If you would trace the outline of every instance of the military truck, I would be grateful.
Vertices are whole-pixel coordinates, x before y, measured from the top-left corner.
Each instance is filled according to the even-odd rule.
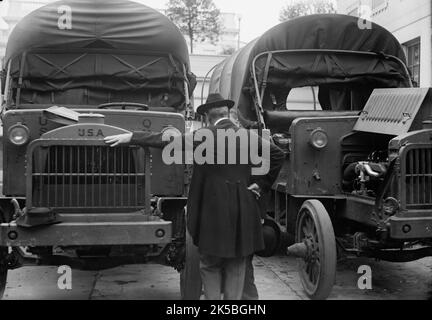
[[[183,36],[175,25],[159,12],[134,2],[121,0],[65,0],[46,5],[23,18],[14,29],[8,41],[2,78],[3,168],[3,194],[0,199],[0,295],[4,293],[8,270],[30,265],[67,265],[73,268],[106,268],[124,264],[147,262],[151,259],[179,270],[184,269],[186,236],[185,231],[185,212],[188,178],[188,169],[183,166],[168,166],[163,162],[161,151],[136,147],[108,147],[104,142],[104,137],[136,130],[185,132],[191,95],[196,83],[190,68],[188,49]],[[182,292],[194,279],[182,279]]]
[[[432,91],[428,88],[415,88],[406,65],[406,59],[403,48],[392,34],[377,24],[359,24],[358,18],[341,15],[315,15],[287,21],[274,27],[217,66],[212,76],[210,88],[235,101],[239,122],[246,127],[271,130],[273,141],[286,152],[286,161],[278,179],[273,188],[273,200],[268,206],[268,211],[277,226],[273,234],[273,254],[279,247],[288,248],[288,253],[300,257],[299,274],[306,293],[311,299],[326,299],[330,294],[336,276],[337,254],[350,254],[397,262],[406,262],[432,256]]]

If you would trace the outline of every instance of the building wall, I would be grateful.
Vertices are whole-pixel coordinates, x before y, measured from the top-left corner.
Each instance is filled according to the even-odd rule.
[[[406,47],[409,43],[418,38],[420,39],[420,87],[428,87],[432,86],[432,21],[431,17],[432,5],[431,0],[365,0],[361,1],[357,0],[338,0],[338,12],[344,14],[359,15],[359,9],[362,5],[371,7],[371,17],[372,21],[384,27],[394,34],[398,41]]]
[[[221,32],[217,44],[212,44],[208,42],[200,43],[195,44],[194,54],[208,54],[215,55],[222,54],[231,50],[235,50],[239,49],[240,45],[239,41],[240,25],[240,16],[235,13],[231,13],[221,12]]]

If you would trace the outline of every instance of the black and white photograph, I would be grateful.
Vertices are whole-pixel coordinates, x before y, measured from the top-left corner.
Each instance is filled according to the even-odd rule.
[[[0,298],[3,302],[45,300],[68,301],[153,301],[164,319],[186,318],[269,316],[273,302],[310,300],[391,301],[432,301],[432,0],[59,0],[1,0],[0,5]]]

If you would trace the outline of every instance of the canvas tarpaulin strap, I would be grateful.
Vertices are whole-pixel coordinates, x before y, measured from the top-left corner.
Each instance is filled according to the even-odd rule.
[[[145,86],[155,88],[182,89],[183,74],[177,71],[178,66],[174,65],[169,56],[147,56],[135,54],[119,54],[83,52],[71,53],[55,53],[51,51],[47,53],[28,53],[23,55],[23,59],[16,59],[12,65],[11,72],[12,78],[19,82],[23,88],[41,91],[60,90],[67,88],[88,87],[98,87],[102,84],[116,84],[111,90],[138,89]]]
[[[258,82],[261,87],[266,86],[270,84],[275,87],[293,88],[298,87],[319,85],[325,83],[342,83],[363,84],[367,83],[387,87],[397,87],[409,84],[399,65],[396,61],[388,60],[384,60],[379,56],[374,55],[369,56],[355,55],[348,53],[296,52],[282,52],[278,54],[273,52],[273,59],[268,63],[267,54],[256,60],[256,70]]]

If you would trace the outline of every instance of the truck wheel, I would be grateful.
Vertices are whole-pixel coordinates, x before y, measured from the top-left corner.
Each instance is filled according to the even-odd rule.
[[[185,264],[183,269],[180,274],[180,280],[181,300],[200,300],[201,295],[202,291],[202,284],[200,274],[200,262],[198,249],[193,243],[192,237],[186,229],[186,249]]]
[[[8,252],[8,248],[6,247],[0,247],[0,299],[2,299],[6,288],[8,270],[6,258]]]
[[[305,202],[300,210],[297,221],[296,230],[296,242],[305,244],[307,248],[307,252],[304,258],[300,260],[299,272],[302,284],[308,297],[314,300],[324,300],[328,298],[335,282],[337,258],[337,249],[334,231],[331,220],[327,211],[321,202],[316,200],[311,200]]]

